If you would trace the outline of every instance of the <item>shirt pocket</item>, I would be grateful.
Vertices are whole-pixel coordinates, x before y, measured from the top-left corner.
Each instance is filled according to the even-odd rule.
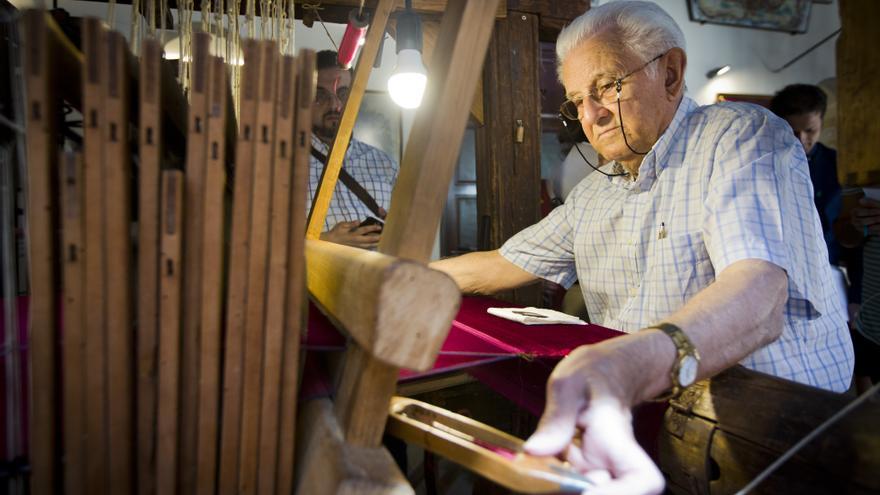
[[[714,269],[700,231],[672,235],[656,241],[647,261],[645,282],[647,286],[645,292],[649,305],[654,310],[654,318],[661,318],[677,310],[701,290],[714,281],[715,277]]]

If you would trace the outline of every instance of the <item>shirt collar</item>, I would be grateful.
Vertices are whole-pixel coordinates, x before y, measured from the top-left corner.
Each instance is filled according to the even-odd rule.
[[[667,163],[666,156],[675,140],[675,136],[689,114],[700,106],[691,98],[683,96],[675,113],[672,120],[660,137],[645,156],[639,168],[638,180],[631,182],[628,176],[615,177],[613,182],[626,187],[636,187],[642,190],[649,190],[654,181],[666,167]],[[615,162],[613,169],[622,171],[623,167]]]

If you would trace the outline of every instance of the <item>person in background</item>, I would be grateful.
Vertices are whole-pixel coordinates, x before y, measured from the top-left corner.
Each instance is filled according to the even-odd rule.
[[[465,293],[493,293],[546,279],[568,286],[578,278],[592,321],[629,334],[573,350],[554,370],[547,385],[547,404],[538,428],[524,446],[531,455],[563,455],[574,468],[586,473],[607,474],[590,493],[654,494],[664,491],[664,477],[633,438],[630,408],[641,401],[678,396],[686,386],[736,365],[837,392],[849,389],[852,373],[852,348],[843,311],[838,305],[819,220],[815,213],[807,161],[803,148],[782,119],[755,105],[724,103],[702,107],[685,95],[685,36],[670,15],[650,1],[616,1],[593,7],[564,28],[557,40],[558,69],[567,99],[560,111],[581,124],[593,147],[610,162],[580,182],[564,203],[543,220],[513,236],[499,250],[469,254],[432,263],[432,267],[448,273]]]
[[[382,228],[380,220],[384,220],[390,206],[391,196],[399,171],[399,165],[384,152],[372,146],[352,138],[344,159],[343,166],[326,216],[324,230],[321,235],[322,240],[368,249],[378,247]],[[325,50],[317,53],[317,82],[316,95],[312,107],[312,153],[309,170],[309,200],[306,208],[310,209],[321,181],[327,156],[340,124],[341,114],[349,93],[352,79],[351,71],[340,66],[335,51]]]

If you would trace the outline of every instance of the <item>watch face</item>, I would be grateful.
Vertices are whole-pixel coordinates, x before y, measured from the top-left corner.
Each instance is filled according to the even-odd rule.
[[[688,355],[682,359],[678,375],[679,375],[679,385],[682,387],[686,387],[694,383],[697,377],[698,361],[694,356]]]

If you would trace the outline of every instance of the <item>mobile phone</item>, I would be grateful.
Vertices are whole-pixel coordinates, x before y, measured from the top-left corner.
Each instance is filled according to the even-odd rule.
[[[365,219],[360,223],[358,227],[362,227],[372,225],[378,225],[382,228],[384,226],[384,222],[381,220],[371,216]]]

